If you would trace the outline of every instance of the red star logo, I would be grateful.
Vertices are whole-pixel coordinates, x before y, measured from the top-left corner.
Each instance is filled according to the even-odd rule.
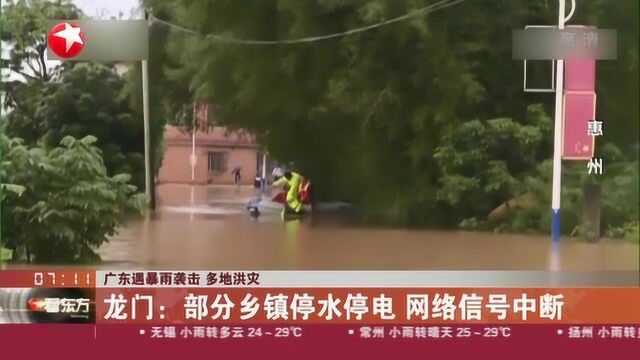
[[[78,55],[83,49],[85,42],[85,38],[80,28],[77,24],[70,22],[64,22],[54,26],[50,31],[48,35],[48,46],[54,54],[62,58],[72,58]]]
[[[28,306],[31,311],[35,311],[36,312],[40,311],[44,311],[46,307],[46,302],[44,299],[38,298],[30,298],[28,301]]]

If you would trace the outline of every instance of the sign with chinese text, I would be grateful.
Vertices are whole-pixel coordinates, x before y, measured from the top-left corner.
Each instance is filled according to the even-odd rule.
[[[330,358],[322,352],[340,350],[341,358],[378,358],[382,347],[395,357],[409,358],[427,348],[434,357],[438,350],[445,356],[451,356],[451,349],[467,348],[464,358],[478,355],[469,345],[477,345],[489,349],[499,345],[502,353],[509,349],[515,359],[527,348],[527,354],[542,348],[547,356],[550,347],[576,343],[567,357],[554,350],[554,357],[590,358],[596,348],[608,354],[612,347],[624,353],[634,353],[640,343],[640,304],[639,273],[632,271],[624,272],[464,271],[273,271],[115,270],[95,271],[87,270],[39,269],[0,271],[0,336],[4,355],[24,354],[23,339],[37,339],[37,346],[28,349],[31,357],[50,358],[52,350],[71,345],[74,352],[84,354],[97,351],[103,358],[118,358],[126,348],[126,358],[162,358],[207,353],[213,349],[218,357],[262,358],[266,354],[279,353],[284,345],[311,350],[320,358]],[[546,345],[530,347],[531,343]]]

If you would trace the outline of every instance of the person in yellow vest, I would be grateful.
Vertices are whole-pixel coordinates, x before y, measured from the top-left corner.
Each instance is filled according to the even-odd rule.
[[[300,214],[302,210],[302,204],[299,199],[299,195],[300,185],[302,180],[302,176],[296,172],[288,171],[284,173],[284,176],[277,181],[273,183],[273,186],[278,187],[286,184],[288,189],[287,192],[284,214]]]

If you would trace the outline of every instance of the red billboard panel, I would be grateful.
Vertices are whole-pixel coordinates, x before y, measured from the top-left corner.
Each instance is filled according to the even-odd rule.
[[[567,160],[588,160],[593,158],[595,146],[595,137],[588,133],[588,125],[590,121],[595,119],[596,95],[594,91],[588,92],[566,91],[564,97],[564,117],[563,138],[563,158]]]
[[[565,63],[565,71],[564,69],[565,78],[564,91],[595,91],[595,69],[596,65],[595,60],[585,59],[580,59],[578,60],[566,60]]]

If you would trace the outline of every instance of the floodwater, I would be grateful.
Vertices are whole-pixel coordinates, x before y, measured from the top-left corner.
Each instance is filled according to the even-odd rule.
[[[246,203],[257,195],[253,187],[215,186],[161,185],[159,189],[158,210],[145,219],[130,222],[100,251],[105,261],[101,266],[105,268],[186,269],[213,269],[228,270],[243,269],[266,270],[554,270],[577,271],[636,271],[640,268],[638,245],[612,240],[604,240],[593,245],[564,237],[558,247],[552,249],[549,237],[542,236],[445,231],[390,229],[349,226],[344,221],[309,219],[285,222],[276,216],[262,216],[257,220],[248,216],[245,207]]]

